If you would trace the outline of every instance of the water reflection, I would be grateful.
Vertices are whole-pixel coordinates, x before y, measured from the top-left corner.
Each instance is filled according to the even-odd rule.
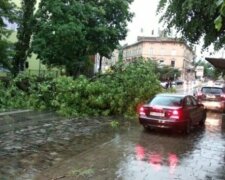
[[[221,130],[222,128],[223,130],[223,126],[224,122],[222,120],[222,114],[220,113],[210,111],[208,112],[207,113],[207,117],[205,127],[206,125],[206,130],[212,132],[217,132]]]
[[[162,162],[163,164],[162,160],[162,156],[160,154],[154,153],[153,154],[149,154],[148,158],[148,162],[153,168],[154,169],[157,171],[159,171],[161,168]]]
[[[149,152],[149,151],[139,144],[137,144],[135,148],[136,155],[136,159],[138,160],[142,160],[147,159],[147,161],[152,168],[156,171],[162,170],[161,169],[163,165],[163,154],[155,152]],[[177,154],[173,153],[168,153],[166,159],[166,163],[164,160],[164,164],[168,164],[170,170],[168,171],[172,174],[173,174],[178,164],[179,160]]]
[[[140,160],[144,160],[145,156],[145,151],[144,147],[140,145],[136,145],[135,151],[136,153],[136,159]]]
[[[172,153],[170,153],[168,158],[170,170],[170,173],[173,174],[178,164],[179,160],[177,155]]]
[[[224,151],[225,143],[224,128],[221,128],[223,124],[222,117],[219,113],[208,112],[205,129],[196,128],[191,134],[187,136],[177,133],[161,131],[145,132],[135,124],[134,126],[127,128],[114,130],[109,127],[99,128],[88,135],[82,135],[76,136],[70,140],[66,140],[58,138],[57,141],[51,141],[44,145],[35,147],[30,152],[19,152],[10,156],[0,156],[1,166],[0,175],[0,179],[5,177],[9,179],[32,179],[36,174],[40,173],[41,177],[38,179],[55,179],[51,177],[61,177],[67,173],[80,169],[89,170],[94,170],[95,172],[93,179],[113,179],[134,180],[138,179],[142,180],[147,179],[161,180],[168,179],[210,179],[216,179],[216,175],[224,174],[225,164],[225,156]],[[66,128],[63,132],[67,132]],[[61,126],[57,126],[61,129]],[[54,131],[52,130],[52,136]],[[46,169],[52,166],[52,168]],[[74,176],[72,179],[76,179]]]
[[[145,171],[150,174],[156,174],[157,178],[155,179],[160,179],[162,176],[168,178],[177,177],[182,173],[182,178],[187,179],[193,178],[193,176],[204,178],[213,176],[210,172],[220,168],[221,165],[225,163],[224,162],[219,165],[217,162],[223,155],[223,151],[218,151],[225,143],[223,139],[224,135],[224,122],[220,113],[208,112],[205,127],[204,129],[200,129],[199,127],[195,128],[192,133],[188,136],[184,136],[176,134],[171,134],[167,132],[147,132],[141,134],[139,142],[135,146],[135,156],[137,161],[145,163],[149,167],[146,167]],[[206,171],[200,173],[196,171],[189,169],[186,173],[183,169],[187,167],[201,169],[202,167]],[[208,159],[207,164],[206,159]]]

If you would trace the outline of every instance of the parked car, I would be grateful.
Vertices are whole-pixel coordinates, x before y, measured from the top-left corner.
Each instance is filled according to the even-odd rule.
[[[166,88],[167,82],[160,82],[160,85],[164,88]]]
[[[180,80],[175,80],[174,83],[176,85],[183,85],[184,83],[184,81]]]
[[[160,82],[160,84],[163,88],[167,89],[168,88],[175,88],[176,87],[174,83],[173,82],[169,82],[171,83],[170,86],[168,81],[164,81],[166,82]]]
[[[153,128],[171,128],[177,130],[181,130],[186,133],[190,133],[191,128],[195,125],[204,125],[206,117],[206,111],[203,105],[198,103],[194,96],[188,95],[181,95],[169,93],[170,94],[158,94],[151,100],[146,104],[142,106],[139,110],[139,121],[142,126],[146,129]]]
[[[219,86],[224,86],[225,84],[224,80],[218,80],[214,82],[214,85]]]
[[[206,109],[215,110],[219,110],[221,112],[225,112],[225,86],[218,86],[212,85],[214,86],[203,86],[199,92],[195,95],[198,101],[202,103],[205,107]]]

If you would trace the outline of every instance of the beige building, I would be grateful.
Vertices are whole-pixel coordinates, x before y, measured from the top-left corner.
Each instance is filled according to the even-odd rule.
[[[137,42],[133,44],[129,45],[125,45],[123,48],[123,59],[125,62],[129,62],[134,60],[140,57],[147,58],[149,58],[156,61],[160,64],[163,65],[167,65],[178,69],[181,71],[181,75],[180,79],[186,80],[190,80],[194,79],[194,71],[192,71],[193,67],[192,64],[195,57],[195,54],[188,45],[183,42],[177,40],[172,38],[149,37],[144,37],[140,36],[142,37],[138,37]]]

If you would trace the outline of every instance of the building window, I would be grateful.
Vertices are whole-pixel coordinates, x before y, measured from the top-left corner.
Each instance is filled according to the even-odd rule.
[[[138,49],[138,53],[140,56],[141,52],[141,47],[139,47]]]
[[[171,62],[171,66],[174,67],[175,67],[175,61],[173,59]]]
[[[162,65],[164,65],[164,60],[159,60],[159,64]]]

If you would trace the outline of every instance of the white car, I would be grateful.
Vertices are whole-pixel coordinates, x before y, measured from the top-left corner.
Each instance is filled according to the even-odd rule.
[[[160,82],[160,84],[163,88],[167,88],[166,87],[167,82]]]
[[[160,85],[164,88],[166,88],[166,86],[168,82],[160,82]],[[174,88],[177,86],[172,82],[171,83],[171,87]]]

